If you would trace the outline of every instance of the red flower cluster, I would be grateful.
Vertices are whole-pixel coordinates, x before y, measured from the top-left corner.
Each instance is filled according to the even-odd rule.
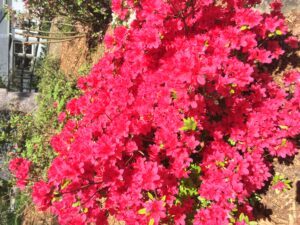
[[[89,76],[80,79],[78,84],[84,93],[81,97],[71,100],[67,106],[67,115],[60,115],[60,121],[68,119],[61,133],[53,137],[51,144],[58,155],[49,169],[47,182],[37,182],[33,188],[33,200],[43,210],[48,208],[57,215],[61,224],[106,224],[108,213],[130,225],[147,224],[175,224],[218,225],[227,224],[242,213],[252,216],[248,199],[252,193],[263,187],[271,175],[269,171],[272,165],[265,158],[266,153],[279,158],[294,154],[297,150],[293,139],[300,131],[299,89],[300,85],[299,74],[294,71],[286,75],[285,89],[278,86],[264,68],[285,53],[282,47],[287,31],[279,1],[273,2],[271,14],[261,13],[251,8],[258,0],[114,0],[112,4],[115,12],[124,20],[133,11],[136,17],[129,28],[121,26],[115,29],[114,35],[105,38],[109,51],[92,70]],[[191,164],[199,168],[198,176],[191,172]],[[294,38],[287,38],[291,48],[296,46]],[[242,220],[235,224],[245,224]]]
[[[9,168],[9,170],[13,173],[17,180],[16,186],[17,185],[21,190],[25,189],[26,186],[28,182],[28,175],[30,170],[31,162],[23,158],[14,158],[14,159],[10,161]]]

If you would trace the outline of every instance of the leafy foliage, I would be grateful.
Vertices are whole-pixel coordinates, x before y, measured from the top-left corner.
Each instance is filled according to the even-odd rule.
[[[286,191],[291,188],[292,181],[291,181],[283,176],[284,175],[276,174],[275,174],[272,180],[271,184],[273,189],[275,189],[276,193],[279,193],[281,191]]]
[[[17,178],[17,186],[23,190],[25,184],[31,184],[38,179],[42,177],[46,178],[46,172],[55,155],[49,143],[51,136],[60,131],[63,125],[58,122],[58,116],[65,110],[66,102],[71,98],[76,96],[81,92],[77,89],[75,80],[66,80],[64,74],[59,71],[59,62],[51,58],[46,58],[39,62],[36,72],[39,77],[39,81],[38,109],[36,112],[32,113],[7,112],[0,121],[0,128],[1,134],[0,139],[1,149],[13,157],[19,156],[23,158],[14,158],[10,163],[10,169]],[[16,218],[16,225],[22,217],[23,210],[30,200],[27,192],[16,195],[15,214],[19,214],[11,219]],[[4,212],[12,213],[3,209],[1,212],[9,218],[11,216]],[[7,184],[5,186],[10,193],[12,188]],[[13,223],[2,223],[5,224],[15,224]],[[29,160],[22,160],[25,158]],[[27,172],[31,170],[29,174]]]
[[[23,204],[21,197],[22,196],[17,193],[16,192],[14,197],[16,202],[16,206],[17,206],[15,209],[11,208],[11,196],[13,188],[12,184],[4,180],[0,180],[0,224],[11,225],[17,225],[21,224],[21,213],[19,209],[21,209]]]
[[[38,106],[37,112],[25,114],[21,113],[13,113],[7,125],[12,132],[3,132],[4,136],[10,134],[10,137],[5,137],[5,140],[14,146],[14,150],[23,157],[28,159],[34,163],[36,167],[35,172],[38,177],[43,171],[47,169],[52,160],[55,155],[49,143],[50,137],[52,136],[62,128],[62,124],[58,123],[58,116],[65,108],[66,102],[71,98],[78,95],[79,91],[77,89],[75,80],[67,80],[59,70],[59,63],[56,59],[46,58],[37,65],[36,73],[39,78],[39,94],[37,98]]]
[[[193,117],[192,118],[188,117],[190,118],[185,118],[183,119],[184,125],[181,129],[183,131],[195,131],[197,128],[197,123]]]
[[[107,26],[111,16],[110,1],[108,0],[99,1],[97,0],[75,0],[77,1],[69,0],[46,1],[40,0],[27,0],[26,4],[30,11],[30,12],[41,18],[50,20],[55,17],[59,17],[63,16],[69,19],[73,22],[79,22],[85,25],[93,27],[95,29],[92,31],[99,31],[103,28]]]

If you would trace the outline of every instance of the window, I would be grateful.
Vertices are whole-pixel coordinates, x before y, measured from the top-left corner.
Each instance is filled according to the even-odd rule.
[[[34,56],[34,46],[30,45],[24,45],[23,42],[19,41],[14,41],[14,68],[17,70],[31,71],[33,63]]]
[[[23,62],[24,64],[24,71],[30,71],[31,69],[32,64],[33,60],[30,58],[29,58],[22,56],[16,55],[15,58],[15,68],[19,70],[23,70]]]
[[[15,50],[14,48],[15,53],[23,53],[23,44],[20,42],[15,42],[15,46],[14,44],[15,48]]]
[[[25,50],[26,52],[26,54],[31,55],[33,55],[33,46],[31,45],[23,45],[23,43],[18,41],[17,42],[16,41],[14,45],[15,47],[14,53],[15,52],[17,54],[24,54]]]
[[[25,52],[26,50],[26,54],[28,54],[32,55],[33,53],[32,49],[33,51],[32,45],[28,45],[24,46],[24,48]]]

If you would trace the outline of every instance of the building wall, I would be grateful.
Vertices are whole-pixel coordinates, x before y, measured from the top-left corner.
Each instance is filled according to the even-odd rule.
[[[24,0],[11,0],[12,8],[18,12],[21,13],[26,11],[25,4],[24,5]]]
[[[7,80],[9,68],[8,69],[9,63],[9,20],[8,22],[7,18],[4,18],[0,24],[0,77],[2,81],[7,82]],[[5,12],[4,13],[4,8],[3,10],[5,0],[0,0],[0,19],[2,18]]]
[[[16,82],[20,82],[21,81],[16,81],[16,77],[20,75],[17,69],[21,70],[23,75],[25,72],[27,75],[32,72],[34,63],[34,56],[40,57],[43,52],[42,50],[44,46],[40,44],[39,45],[35,44],[31,46],[33,50],[29,53],[26,53],[26,58],[24,54],[25,48],[23,45],[23,53],[17,52],[19,54],[15,54],[14,47],[16,42],[21,43],[27,41],[32,42],[43,41],[45,40],[38,40],[37,38],[31,37],[27,40],[23,35],[19,35],[25,32],[23,30],[13,26],[6,18],[0,23],[0,78],[2,82],[0,82],[0,87],[3,82],[7,87],[8,83],[8,76],[10,80],[10,86]],[[23,0],[0,0],[0,20],[5,13],[4,10],[4,2],[6,2],[11,8],[20,13],[25,12],[25,9]],[[23,62],[26,65],[24,71],[22,68]],[[24,56],[26,59],[23,61],[23,60]],[[29,80],[30,78],[23,78]],[[20,67],[16,68],[16,65]]]

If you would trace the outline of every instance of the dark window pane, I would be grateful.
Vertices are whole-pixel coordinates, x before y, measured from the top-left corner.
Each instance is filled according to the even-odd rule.
[[[15,56],[15,68],[21,70],[23,70],[23,62],[24,64],[24,70],[26,71],[30,71],[31,66],[32,62],[32,59],[28,58],[25,58],[25,61],[24,58],[25,57],[19,56]]]
[[[22,65],[22,62],[23,58],[19,56],[15,56],[15,68],[17,69],[21,69]]]
[[[23,53],[23,44],[20,42],[15,42],[15,53]]]
[[[32,45],[27,45],[23,47],[25,48],[26,51],[26,54],[32,54]]]
[[[25,58],[24,70],[29,71],[30,71],[31,66],[32,62],[32,59],[28,58]]]

